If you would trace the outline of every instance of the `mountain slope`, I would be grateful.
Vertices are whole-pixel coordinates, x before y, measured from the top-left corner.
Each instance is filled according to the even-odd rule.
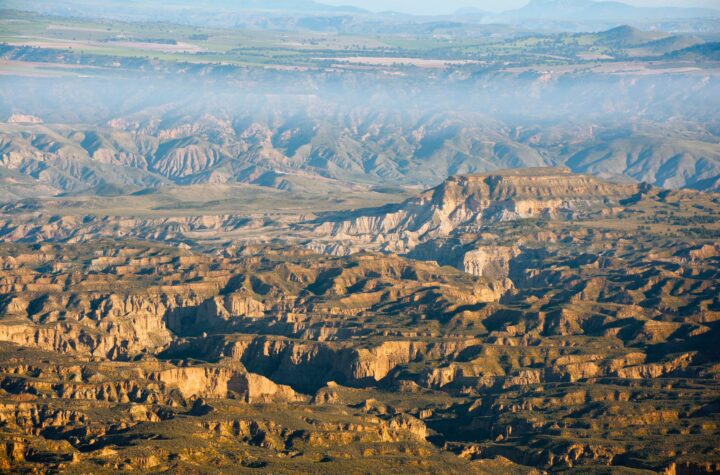
[[[617,27],[597,34],[601,44],[603,44],[621,48],[631,46],[635,46],[667,38],[671,35],[661,32],[645,31],[626,25],[622,25]]]
[[[587,173],[606,178],[625,176],[630,177],[639,182],[646,182],[669,188],[685,187],[703,189],[705,179],[717,176],[720,165],[720,144],[690,140],[680,137],[662,137],[650,135],[639,135],[626,138],[609,140],[589,146],[571,155],[563,164],[580,173]]]
[[[622,22],[644,20],[702,18],[720,18],[720,10],[701,8],[655,7],[637,7],[613,1],[575,0],[532,0],[528,5],[520,9],[502,14],[501,18],[518,21],[525,20],[587,21],[617,21]]]
[[[629,134],[625,128],[604,130],[590,124],[591,135],[584,126],[547,128],[539,134],[532,128],[513,130],[498,122],[488,122],[477,116],[454,114],[438,114],[414,117],[375,113],[367,115],[356,113],[354,117],[290,116],[279,115],[265,121],[236,118],[234,122],[209,116],[177,122],[167,120],[162,128],[137,123],[126,125],[126,130],[116,128],[10,124],[0,125],[0,167],[26,178],[27,185],[36,184],[42,196],[53,189],[63,192],[86,192],[103,185],[115,186],[129,191],[166,184],[251,183],[280,188],[297,187],[313,177],[329,186],[384,185],[433,186],[451,175],[481,173],[504,168],[540,167],[561,163],[576,172],[587,173],[608,179],[642,181],[669,188],[702,188],[708,178],[720,175],[720,148],[708,133],[674,130],[662,135],[645,128]]]
[[[692,46],[676,51],[671,52],[666,55],[667,58],[689,61],[695,61],[699,62],[706,61],[720,61],[720,42],[712,42]]]

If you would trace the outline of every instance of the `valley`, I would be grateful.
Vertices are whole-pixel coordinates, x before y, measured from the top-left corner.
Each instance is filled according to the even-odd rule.
[[[530,466],[555,472],[608,467],[669,472],[679,467],[710,474],[717,466],[717,373],[718,267],[720,248],[719,195],[611,183],[557,169],[532,169],[477,176],[459,176],[400,204],[341,213],[327,211],[307,221],[299,217],[266,232],[270,240],[244,239],[241,224],[225,245],[213,239],[194,239],[191,223],[174,226],[177,237],[136,234],[124,238],[110,221],[74,226],[75,234],[5,235],[2,250],[2,398],[7,467],[34,467],[40,462],[64,471],[169,470],[188,473],[205,466],[223,472],[239,464],[282,472],[340,468],[359,455],[365,463],[427,472],[440,463],[452,472],[526,473]],[[225,238],[224,228],[205,225],[216,237]],[[163,227],[154,222],[145,227],[156,232]],[[101,239],[104,226],[115,234]]]
[[[0,472],[16,474],[287,474],[364,473],[712,475],[720,470],[720,11],[702,6],[630,5],[599,0],[535,0],[513,8],[488,0],[498,11],[443,6],[444,13],[421,13],[421,2],[409,2],[402,12],[374,10],[366,0],[339,7],[309,0],[104,0],[0,1]]]

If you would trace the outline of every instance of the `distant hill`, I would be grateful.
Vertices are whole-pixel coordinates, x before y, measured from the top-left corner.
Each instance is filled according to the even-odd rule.
[[[642,46],[648,49],[654,54],[664,54],[684,49],[705,43],[703,40],[696,36],[673,35],[646,43]]]
[[[244,9],[261,10],[279,10],[305,12],[347,12],[362,13],[367,11],[360,8],[349,6],[335,6],[325,4],[311,0],[219,0],[221,1],[206,0],[195,2],[185,0],[188,7],[202,7],[211,9],[220,7],[230,10],[240,10]],[[156,3],[162,5],[162,1],[140,2],[143,4],[149,3],[151,4]]]
[[[665,29],[702,32],[715,31],[714,20],[720,18],[720,10],[701,8],[644,8],[611,1],[575,0],[533,0],[523,8],[496,14],[472,7],[462,8],[451,14],[441,17],[404,14],[391,11],[372,12],[353,6],[330,5],[314,0],[197,0],[179,0],[169,3],[163,0],[108,0],[101,2],[86,0],[2,0],[0,8],[36,12],[49,15],[84,18],[103,18],[133,22],[167,22],[206,27],[233,28],[250,25],[254,28],[285,30],[299,26],[290,19],[303,19],[300,28],[321,31],[341,31],[345,33],[365,33],[371,31],[394,34],[417,33],[413,26],[443,18],[468,28],[482,24],[515,25],[530,29],[549,29],[565,31],[599,31],[620,25],[628,24],[646,29],[659,26]]]
[[[720,10],[701,8],[659,7],[637,7],[614,1],[573,0],[531,0],[529,4],[522,8],[499,15],[498,19],[511,22],[536,21],[541,20],[548,21],[571,21],[576,22],[603,21],[623,23],[652,20],[661,20],[699,18],[720,18]]]
[[[473,7],[466,7],[458,9],[454,12],[453,16],[460,17],[483,17],[491,14],[487,11]]]
[[[663,32],[647,32],[627,25],[623,25],[597,34],[598,39],[604,44],[611,45],[616,47],[633,46],[655,41],[666,38],[671,35]]]
[[[704,60],[705,61],[720,61],[720,42],[713,42],[711,43],[706,43],[693,46],[672,52],[666,55],[666,58],[671,59],[676,59],[692,61]]]
[[[140,1],[136,0],[108,0],[101,2],[94,2],[87,0],[42,0],[31,2],[20,0],[4,0],[1,8],[37,12],[62,16],[99,17],[138,21],[175,21],[183,23],[196,23],[203,19],[212,18],[216,23],[223,14],[233,14],[250,11],[274,13],[278,12],[312,14],[342,13],[347,14],[363,14],[368,12],[360,8],[349,6],[335,6],[309,0],[200,0],[196,1],[178,0],[171,3],[161,0]]]
[[[661,31],[646,31],[627,25],[623,25],[595,34],[597,43],[616,49],[624,50],[631,49],[635,56],[656,55],[662,55],[681,50],[705,43],[701,38],[693,35],[673,35],[669,33]]]

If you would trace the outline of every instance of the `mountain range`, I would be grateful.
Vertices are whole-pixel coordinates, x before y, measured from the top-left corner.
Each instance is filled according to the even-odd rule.
[[[362,123],[369,118],[357,117],[357,123],[339,127],[320,117],[288,117],[276,124],[256,120],[244,125],[241,118],[233,120],[211,116],[180,122],[159,130],[129,130],[132,126],[68,128],[64,126],[1,124],[0,163],[10,174],[3,179],[17,190],[24,186],[41,194],[74,193],[117,189],[132,190],[178,184],[221,183],[248,183],[285,189],[303,189],[306,178],[315,177],[342,188],[353,184],[378,185],[433,185],[453,173],[487,171],[499,168],[564,164],[576,171],[622,181],[644,181],[671,188],[714,188],[720,173],[720,145],[697,138],[661,136],[649,132],[603,140],[590,136],[559,151],[551,150],[561,138],[543,138],[530,135],[525,138],[514,137],[497,124],[492,128],[467,118],[461,119],[441,115],[422,118],[411,128],[400,118],[386,114],[382,131]]]
[[[568,21],[604,21],[630,23],[637,21],[700,18],[720,18],[720,10],[705,8],[671,7],[638,7],[619,2],[609,1],[581,0],[531,0],[528,5],[517,10],[502,13],[496,19],[503,21],[528,21],[545,20]]]
[[[0,414],[0,474],[291,474],[604,475],[714,475],[720,472],[720,78],[718,19],[696,19],[699,10],[641,10],[610,2],[534,1],[502,25],[480,11],[431,18],[327,6],[313,1],[1,0],[2,7],[39,8],[56,15],[0,9]]]
[[[345,96],[298,96],[290,93],[248,94],[222,90],[202,93],[195,102],[184,99],[185,89],[170,90],[161,84],[139,82],[123,88],[122,100],[107,103],[103,93],[111,82],[80,81],[47,89],[45,81],[23,81],[24,87],[48,92],[43,100],[2,95],[14,112],[0,128],[0,166],[4,188],[3,199],[71,193],[104,193],[131,192],[164,186],[217,183],[244,183],[297,191],[320,185],[343,190],[357,186],[434,186],[453,174],[487,172],[495,169],[565,165],[574,171],[622,182],[645,182],[668,188],[716,189],[720,172],[720,147],[715,136],[719,127],[713,105],[720,83],[703,75],[677,76],[668,81],[644,77],[585,76],[550,79],[543,75],[527,74],[520,78],[509,74],[488,79],[501,88],[481,80],[475,90],[489,89],[480,96],[463,95],[467,105],[446,96],[418,93],[416,99],[359,104]],[[606,42],[645,41],[654,37],[622,29],[605,33]],[[484,111],[474,110],[470,102],[484,106]],[[438,99],[434,105],[427,104],[430,97]]]
[[[673,7],[638,7],[612,1],[578,0],[532,0],[524,7],[499,13],[491,13],[472,8],[465,8],[439,16],[428,16],[401,14],[389,11],[374,13],[355,6],[336,6],[310,0],[245,0],[238,2],[223,0],[203,0],[199,2],[174,2],[171,9],[165,2],[157,0],[146,2],[131,1],[121,2],[114,0],[100,3],[81,0],[36,1],[6,0],[1,4],[5,8],[34,11],[51,15],[112,18],[126,20],[155,21],[159,18],[170,21],[201,26],[213,25],[231,27],[239,21],[238,15],[270,15],[331,16],[358,16],[370,25],[380,22],[389,22],[393,24],[412,23],[450,19],[462,23],[503,23],[520,25],[532,28],[537,27],[576,30],[589,27],[597,30],[628,23],[639,26],[648,26],[657,21],[682,21],[691,20],[710,21],[720,19],[720,10],[707,8]],[[305,22],[303,27],[312,29],[313,22]],[[218,18],[217,14],[227,15],[225,19]]]

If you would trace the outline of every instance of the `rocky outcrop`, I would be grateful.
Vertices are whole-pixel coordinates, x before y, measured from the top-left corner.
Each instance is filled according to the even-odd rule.
[[[464,271],[470,274],[487,278],[493,280],[501,280],[509,277],[511,260],[517,257],[521,253],[520,249],[516,247],[498,246],[485,246],[469,252],[464,255],[463,265]]]
[[[684,353],[666,362],[652,363],[628,367],[617,370],[617,375],[622,378],[637,379],[657,378],[679,371],[688,367],[696,356],[696,353]]]
[[[297,393],[287,386],[279,385],[260,375],[249,373],[240,368],[208,367],[183,367],[165,370],[150,376],[150,380],[156,380],[166,385],[178,388],[185,399],[208,398],[227,398],[231,392],[236,393],[249,403],[268,402],[292,402],[308,400],[308,398]]]
[[[533,218],[556,218],[577,216],[604,210],[610,204],[637,193],[637,187],[629,185],[616,185],[586,176],[574,175],[567,169],[531,169],[502,171],[484,175],[472,175],[451,177],[439,186],[397,206],[357,211],[349,218],[344,214],[335,218],[319,220],[314,229],[316,235],[331,236],[334,240],[363,243],[364,248],[371,247],[393,252],[409,252],[422,242],[456,233],[475,231],[487,223]]]
[[[593,181],[547,178],[549,171],[540,176],[473,177],[453,182],[433,203],[461,210],[445,216],[450,234],[419,243],[411,258],[367,251],[356,236],[346,237],[364,252],[321,256],[301,247],[233,243],[194,248],[134,241],[94,241],[82,244],[4,244],[0,246],[0,418],[4,446],[0,444],[0,466],[29,473],[46,463],[55,472],[233,471],[239,466],[285,472],[345,468],[348,460],[368,461],[368,467],[398,463],[424,473],[463,473],[481,467],[500,467],[500,472],[530,473],[511,464],[527,464],[549,472],[592,469],[697,471],[715,468],[717,460],[718,333],[720,262],[715,255],[717,196],[657,191],[647,188],[616,206],[614,197],[594,202]],[[542,218],[522,219],[480,204],[487,197],[504,206],[524,193],[541,193]],[[427,227],[428,237],[442,229]],[[658,226],[658,216],[670,217]]]
[[[24,114],[17,114],[17,113],[10,116],[7,121],[10,124],[41,124],[45,122],[40,118],[32,115]]]
[[[166,313],[176,306],[191,305],[197,302],[193,297],[169,294],[161,295],[112,295],[91,294],[57,298],[53,296],[33,300],[33,308],[29,308],[30,303],[22,305],[16,298],[7,308],[18,316],[27,315],[39,323],[30,321],[0,322],[0,340],[53,351],[70,352],[108,358],[122,358],[148,351],[155,351],[167,345],[172,339],[164,320]],[[39,290],[30,288],[33,293]]]

